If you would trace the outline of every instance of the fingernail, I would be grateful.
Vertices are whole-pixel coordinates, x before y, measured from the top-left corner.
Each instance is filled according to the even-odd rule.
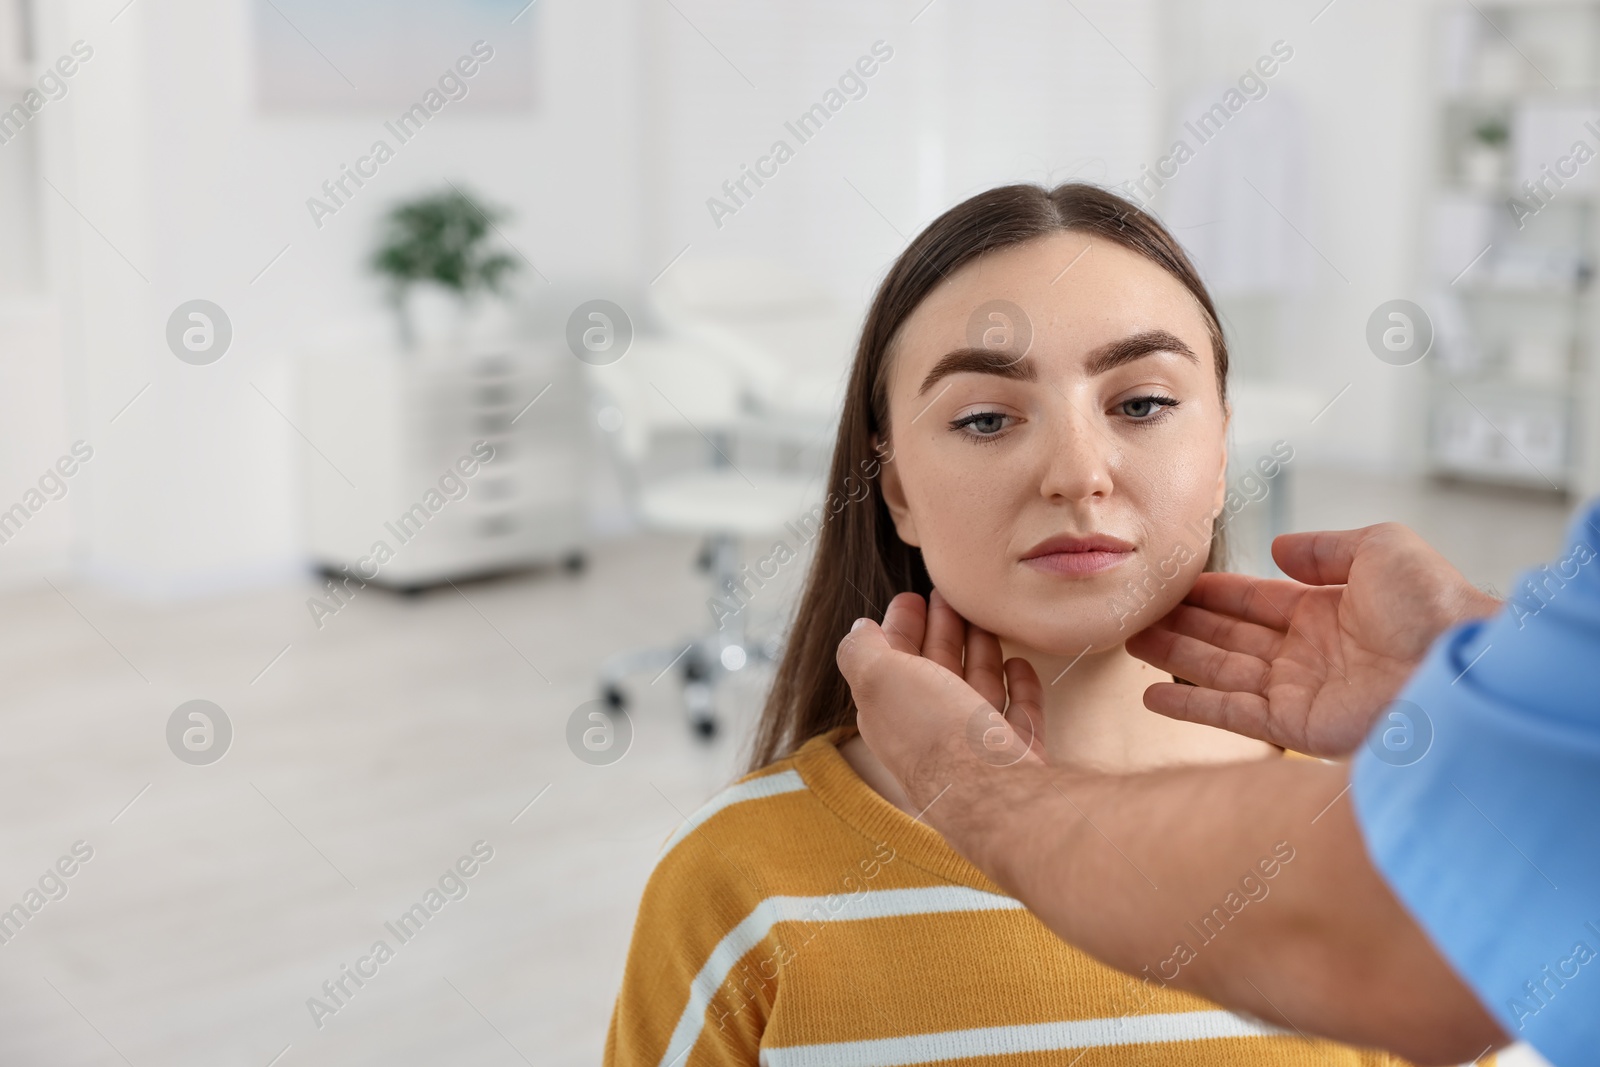
[[[864,617],[856,619],[851,628],[851,632],[853,633],[857,631],[867,624],[868,620]]]

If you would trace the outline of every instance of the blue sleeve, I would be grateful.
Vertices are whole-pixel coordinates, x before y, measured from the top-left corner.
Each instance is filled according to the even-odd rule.
[[[1494,618],[1450,630],[1435,643],[1423,665],[1379,721],[1354,761],[1352,799],[1371,858],[1407,909],[1470,988],[1513,1038],[1527,1041],[1557,1067],[1600,1062],[1600,558],[1600,504],[1590,504],[1576,518],[1560,559],[1522,575],[1511,599]]]

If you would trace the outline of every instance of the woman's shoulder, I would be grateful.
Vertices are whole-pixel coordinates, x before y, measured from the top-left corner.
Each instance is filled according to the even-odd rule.
[[[761,887],[765,894],[784,892],[784,885],[837,846],[840,839],[855,835],[812,791],[806,772],[819,746],[833,743],[827,736],[812,739],[798,751],[743,776],[712,795],[676,827],[661,846],[651,878],[652,884],[672,883],[701,892],[708,881],[742,883],[748,888]]]

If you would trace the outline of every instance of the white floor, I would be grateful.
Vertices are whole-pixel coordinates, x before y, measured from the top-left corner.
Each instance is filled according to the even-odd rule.
[[[176,606],[147,606],[77,583],[0,597],[0,739],[7,757],[0,788],[0,909],[11,906],[80,839],[95,853],[11,941],[0,946],[0,1065],[233,1065],[590,1064],[597,1062],[640,891],[657,846],[679,819],[738,771],[738,748],[764,679],[753,676],[722,694],[731,730],[709,748],[689,740],[672,678],[637,678],[633,749],[612,767],[585,766],[565,746],[567,716],[593,693],[596,664],[614,650],[676,640],[710,624],[689,541],[644,536],[597,547],[588,575],[536,574],[403,599],[370,589],[317,630],[306,605],[312,584]],[[1566,508],[1548,499],[1304,472],[1292,491],[1296,525],[1353,525],[1394,517],[1418,526],[1477,582],[1505,591],[1519,566],[1554,553]],[[460,900],[449,902],[319,1029],[305,1002],[387,933],[383,924],[404,912],[479,839],[495,849]],[[166,747],[165,724],[176,705],[195,697],[218,703],[236,732],[226,758],[203,768],[180,763]],[[782,615],[786,594],[772,587],[752,609],[770,621]]]

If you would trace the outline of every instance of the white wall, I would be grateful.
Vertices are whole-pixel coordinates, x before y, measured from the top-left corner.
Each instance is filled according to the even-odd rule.
[[[835,0],[804,5],[730,6],[700,0],[676,4],[693,26],[668,5],[649,3],[642,8],[652,49],[644,106],[650,158],[644,181],[649,229],[646,259],[659,270],[688,245],[686,256],[775,255],[805,269],[863,307],[877,282],[910,237],[948,207],[985,187],[1012,181],[1059,181],[1075,176],[1098,180],[1135,164],[1155,146],[1161,97],[1115,49],[1147,71],[1157,64],[1154,1],[1088,0],[1072,5],[952,0],[879,6]],[[822,96],[852,64],[881,39],[894,53],[867,82],[866,96],[846,103],[813,138],[802,145],[783,127]],[[781,137],[795,147],[795,157],[718,227],[705,202]]]
[[[55,466],[71,449],[61,355],[60,316],[54,305],[39,295],[12,294],[0,300],[0,436],[0,514],[5,539],[0,545],[0,584],[22,584],[70,567],[74,508],[86,497],[79,476],[61,480]],[[17,505],[32,513],[17,529]],[[74,461],[69,460],[63,469],[74,470]]]
[[[1315,246],[1309,288],[1285,302],[1275,370],[1278,378],[1307,385],[1329,401],[1348,383],[1352,388],[1316,423],[1317,436],[1306,458],[1342,466],[1414,471],[1422,468],[1427,365],[1397,368],[1380,363],[1365,346],[1366,318],[1379,303],[1398,297],[1418,299],[1414,254],[1426,181],[1431,42],[1428,4],[1421,0],[1338,0],[1324,10],[1325,0],[1288,7],[1265,0],[1163,0],[1161,17],[1163,87],[1172,108],[1193,90],[1234,80],[1278,38],[1290,42],[1296,54],[1273,79],[1272,92],[1292,92],[1302,106],[1309,152],[1306,215],[1291,220]]]

